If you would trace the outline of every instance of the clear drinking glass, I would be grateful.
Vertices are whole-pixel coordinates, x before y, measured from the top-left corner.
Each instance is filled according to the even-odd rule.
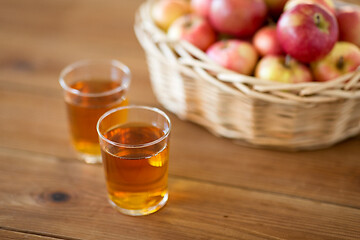
[[[126,94],[129,88],[131,76],[129,68],[117,60],[84,60],[72,64],[68,66],[61,72],[59,81],[64,91],[64,96],[67,108],[71,134],[73,145],[79,156],[83,160],[88,163],[97,163],[101,162],[101,155],[96,128],[96,124],[100,116],[110,109],[121,106],[127,105]]]
[[[166,204],[168,197],[168,190],[167,185],[169,154],[169,136],[171,128],[170,120],[166,114],[160,110],[156,108],[141,106],[127,106],[114,109],[107,112],[98,121],[97,128],[101,148],[102,158],[106,179],[109,201],[116,209],[125,214],[134,216],[145,215],[155,212]]]

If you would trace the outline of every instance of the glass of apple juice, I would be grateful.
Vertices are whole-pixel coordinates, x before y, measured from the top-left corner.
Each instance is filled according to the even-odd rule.
[[[109,201],[117,210],[125,214],[135,216],[146,215],[155,212],[164,206],[168,199],[168,190],[167,185],[169,157],[169,136],[171,127],[170,120],[164,112],[156,108],[143,106],[126,106],[111,110],[104,114],[99,120],[97,126],[107,186]]]
[[[96,128],[96,124],[100,116],[109,110],[117,107],[127,105],[127,101],[126,94],[129,88],[131,76],[129,68],[122,63],[116,60],[83,60],[72,64],[66,67],[60,74],[59,82],[63,89],[73,146],[81,159],[88,163],[101,163],[101,155]]]

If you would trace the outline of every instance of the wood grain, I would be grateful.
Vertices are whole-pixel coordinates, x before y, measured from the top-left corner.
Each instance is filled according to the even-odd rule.
[[[0,195],[0,225],[9,228],[23,229],[44,234],[50,233],[67,237],[86,239],[116,239],[121,234],[122,239],[202,239],[284,239],[304,239],[308,238],[325,239],[354,238],[360,235],[360,210],[289,197],[230,187],[204,182],[199,182],[177,177],[170,177],[170,200],[166,207],[156,214],[138,218],[125,216],[118,213],[107,203],[104,179],[101,166],[89,166],[79,162],[65,161],[40,155],[31,155],[18,152],[4,150],[0,152],[0,181],[2,185]],[[62,198],[54,197],[54,194],[63,194]]]
[[[129,66],[132,72],[132,85],[145,86],[139,89],[130,87],[130,99],[140,99],[145,103],[152,104],[156,103],[155,98],[150,89],[150,83],[144,54],[133,32],[133,24],[135,12],[141,1],[124,1],[108,0],[99,2],[94,0],[89,1],[55,0],[51,2],[44,0],[36,0],[36,4],[30,4],[25,0],[14,1],[10,0],[1,0],[0,17],[0,47],[1,51],[0,60],[0,88],[25,90],[40,94],[60,96],[61,92],[58,82],[59,73],[65,66],[80,59],[97,58],[115,58]],[[99,18],[99,20],[92,19],[91,16]]]
[[[171,148],[171,156],[170,175],[217,183],[231,186],[299,197],[352,207],[360,207],[360,197],[359,186],[360,164],[358,156],[360,156],[359,139],[353,139],[328,149],[316,151],[293,153],[249,148],[237,145],[228,140],[215,137],[199,126],[180,120],[172,114],[169,114],[173,125]],[[19,92],[20,91],[0,91],[0,112],[8,113],[0,116],[0,146],[15,149],[48,154],[64,158],[74,159],[75,155],[70,145],[65,108],[62,98]],[[33,116],[28,119],[24,116]]]
[[[35,235],[30,233],[16,232],[9,230],[0,229],[0,238],[3,240],[20,240],[18,239],[27,240],[48,240],[63,239],[61,238],[56,238],[50,237],[40,236],[36,234]]]

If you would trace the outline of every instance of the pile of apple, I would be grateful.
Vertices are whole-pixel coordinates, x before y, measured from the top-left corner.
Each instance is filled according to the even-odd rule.
[[[224,67],[246,75],[252,75],[261,79],[286,83],[294,83],[314,81],[326,81],[334,79],[346,73],[354,71],[360,66],[360,10],[355,7],[346,6],[336,9],[332,0],[159,0],[152,6],[151,16],[154,21],[167,35],[172,40],[186,40],[206,53],[211,59]]]

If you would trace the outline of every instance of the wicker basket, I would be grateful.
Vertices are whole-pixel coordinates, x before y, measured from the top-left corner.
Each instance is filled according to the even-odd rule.
[[[150,16],[151,1],[146,1],[140,8],[136,16],[135,31],[138,39],[146,53],[152,86],[154,92],[159,102],[167,109],[180,117],[202,125],[217,135],[232,139],[241,140],[256,146],[294,150],[323,148],[358,134],[360,130],[360,69],[329,82],[323,83],[312,82],[308,83],[292,84],[275,83],[236,73],[222,67],[213,62],[201,51],[185,41],[171,41],[167,38],[165,33],[154,24]]]

